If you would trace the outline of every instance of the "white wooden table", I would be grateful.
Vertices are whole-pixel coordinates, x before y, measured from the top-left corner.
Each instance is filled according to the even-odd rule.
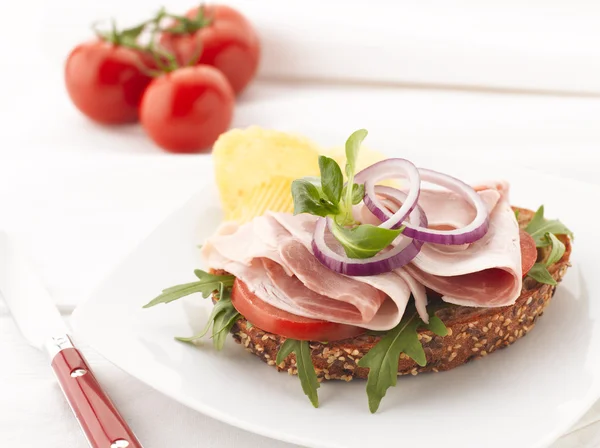
[[[207,164],[206,157],[169,157],[154,151],[136,131],[131,135],[105,136],[106,131],[87,124],[65,103],[58,117],[50,120],[42,135],[32,134],[20,155],[4,146],[0,155],[0,221],[3,226],[27,235],[35,263],[47,286],[67,315],[127,252],[194,191]],[[429,133],[443,133],[444,146],[461,157],[498,157],[553,173],[598,183],[599,153],[587,151],[600,144],[598,129],[587,117],[600,115],[600,100],[401,90],[384,91],[370,88],[341,90],[336,93],[374,98],[394,96],[409,109],[419,111],[420,104],[438,104],[428,132],[417,118],[407,113],[398,129],[407,135],[404,153],[418,159],[441,143]],[[85,445],[42,355],[25,344],[0,302],[0,446],[39,447],[81,447]],[[134,380],[90,351],[85,350],[98,376],[148,447],[234,447],[238,446],[283,448],[288,445],[243,432],[189,410]],[[256,122],[315,133],[315,129],[303,124],[302,117],[311,107],[302,104],[312,94],[326,94],[322,87],[259,83],[248,93],[235,119],[240,126]],[[65,132],[70,129],[75,134],[68,137],[73,141],[95,138],[130,139],[137,149],[128,154],[117,154],[110,146],[92,153],[83,147],[59,147]],[[590,423],[600,412],[599,406],[582,424],[583,428],[557,442],[556,447],[593,447],[600,443],[600,423]],[[25,132],[23,122],[13,122],[14,144],[20,144]],[[462,120],[442,118],[451,112],[462,114]],[[358,126],[358,121],[348,115],[348,130]],[[480,120],[477,110],[486,110],[490,120]],[[587,135],[581,142],[569,137]],[[54,149],[51,154],[42,152],[49,147]]]
[[[5,38],[1,41],[9,55],[0,62],[2,80],[6,85],[0,106],[0,226],[26,235],[36,267],[66,318],[123,256],[135,247],[162,219],[194,193],[208,161],[205,156],[176,157],[159,152],[135,126],[109,131],[86,122],[73,110],[62,91],[60,70],[55,66],[44,70],[35,54],[18,50]],[[479,91],[446,91],[332,82],[277,81],[259,81],[241,98],[236,113],[234,127],[253,124],[305,133],[327,145],[340,144],[348,133],[361,126],[370,129],[369,145],[424,162],[441,150],[463,158],[505,162],[577,179],[600,184],[600,97],[547,96]],[[21,338],[0,300],[0,447],[38,448],[85,447],[85,443],[49,370],[44,355],[29,347]],[[83,349],[101,381],[147,447],[249,447],[282,448],[291,446],[238,430],[187,409],[126,375],[90,350]],[[554,448],[600,446],[599,404],[570,433],[555,443]],[[39,43],[36,36],[29,36],[30,51]]]

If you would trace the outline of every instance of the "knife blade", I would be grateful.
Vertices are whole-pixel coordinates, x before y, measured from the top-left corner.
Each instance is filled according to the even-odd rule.
[[[40,349],[54,336],[67,334],[68,330],[60,314],[48,292],[42,285],[40,280],[34,273],[22,250],[17,248],[18,244],[14,238],[9,238],[5,232],[0,232],[0,287],[4,300],[21,332],[31,345]]]
[[[83,356],[75,347],[68,333],[67,327],[52,299],[35,274],[27,258],[15,239],[0,230],[0,291],[18,327],[30,344],[39,349],[45,348],[50,358],[50,364],[57,378],[59,384],[89,443],[92,448],[142,448],[141,444],[101,387]]]

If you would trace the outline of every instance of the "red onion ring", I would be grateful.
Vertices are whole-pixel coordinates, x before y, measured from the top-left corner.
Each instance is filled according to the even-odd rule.
[[[392,201],[399,207],[407,199],[407,194],[402,191],[395,188],[381,185],[375,185],[374,190],[377,195]],[[396,225],[396,228],[405,227],[417,228],[419,227],[428,228],[428,222],[427,217],[423,209],[417,204],[414,208],[409,216],[409,222]],[[385,203],[382,203],[383,207],[382,210],[373,207],[373,209],[367,205],[367,201],[371,201],[369,197],[365,196],[364,201],[367,207],[376,217],[382,221],[389,219],[393,212],[389,209]],[[406,231],[402,232],[406,237]]]
[[[325,238],[326,232],[333,224],[331,218],[320,218],[317,222],[313,236],[312,247],[314,255],[323,265],[336,272],[351,276],[361,276],[376,275],[394,270],[407,264],[415,258],[421,249],[423,242],[400,235],[392,244],[392,249],[378,254],[373,257],[365,259],[351,258],[336,252],[327,245]],[[420,207],[416,207],[411,213],[409,219],[413,226],[427,226],[427,220]],[[404,197],[408,196],[404,193],[400,192]]]
[[[380,227],[389,229],[401,227],[403,222],[416,206],[419,196],[421,179],[419,171],[413,163],[405,159],[397,158],[392,158],[378,162],[363,170],[355,175],[354,182],[358,184],[364,183],[365,187],[365,198],[369,187],[373,195],[371,199],[375,197],[373,188],[377,182],[387,179],[398,178],[408,179],[410,184],[410,188],[406,197],[401,206],[395,213],[388,215],[383,219],[370,209],[376,216],[382,220]],[[376,204],[378,208],[382,208],[381,204],[377,200]]]
[[[475,190],[465,183],[451,176],[428,169],[419,169],[422,180],[444,187],[462,196],[475,207],[477,214],[473,221],[462,229],[444,230],[429,229],[425,226],[420,225],[416,226],[412,223],[394,224],[397,229],[401,225],[406,226],[403,232],[405,236],[426,242],[449,245],[460,245],[477,241],[487,233],[489,226],[489,218],[486,205]],[[365,192],[364,203],[373,214],[385,223],[392,219],[395,215],[386,209],[377,196],[377,190],[382,191],[381,185],[376,187],[370,180],[365,183]],[[406,195],[397,189],[385,187],[385,195],[401,202]]]

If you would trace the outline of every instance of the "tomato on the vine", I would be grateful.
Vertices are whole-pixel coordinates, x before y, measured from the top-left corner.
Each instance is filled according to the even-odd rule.
[[[136,121],[138,117],[138,109],[143,93],[152,80],[148,72],[152,65],[152,58],[141,51],[107,41],[99,39],[78,45],[70,54],[65,65],[65,80],[68,93],[75,106],[88,117],[103,124],[116,124]]]
[[[196,60],[198,64],[205,64],[213,66],[220,70],[227,78],[236,94],[242,91],[255,76],[258,66],[260,55],[260,43],[256,32],[246,18],[236,10],[224,5],[208,5],[192,9],[161,34],[160,43],[165,49],[175,54],[180,65],[187,65]]]
[[[143,127],[156,144],[171,152],[187,153],[209,148],[221,133],[227,130],[232,120],[234,101],[234,94],[231,87],[222,73],[213,67],[205,65],[199,65],[179,69],[156,78],[148,87],[140,107],[140,120]]]

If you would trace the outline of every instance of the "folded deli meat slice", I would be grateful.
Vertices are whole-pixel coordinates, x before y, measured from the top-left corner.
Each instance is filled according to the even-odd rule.
[[[492,181],[475,187],[487,207],[490,218],[490,227],[488,233],[480,240],[474,243],[456,246],[425,243],[412,263],[403,268],[415,280],[442,295],[445,301],[459,305],[492,307],[510,305],[519,297],[522,288],[521,263],[521,256],[518,225],[508,201],[509,185],[502,181]],[[461,228],[469,224],[475,217],[475,210],[465,199],[453,192],[438,190],[421,190],[419,204],[427,216],[430,227],[442,229]],[[363,222],[377,225],[380,221],[364,206],[355,207],[354,215]],[[416,299],[417,306],[425,301]],[[399,205],[391,203],[392,208]]]
[[[428,321],[426,287],[440,293],[445,301],[459,305],[492,307],[512,304],[519,295],[522,287],[520,246],[518,225],[508,201],[508,185],[501,182],[493,182],[477,188],[490,213],[490,225],[487,234],[477,242],[461,246],[448,246],[426,243],[413,262],[395,271],[373,276],[351,277],[334,272],[320,263],[313,255],[311,244],[317,217],[305,214],[268,213],[240,226],[234,223],[224,223],[202,248],[202,255],[207,265],[216,269],[224,269],[242,280],[257,297],[278,308],[300,316],[359,326],[374,330],[388,330],[399,323],[411,296],[422,319]],[[454,193],[437,190],[423,190],[419,203],[430,220],[431,225],[440,228],[464,227],[474,218],[475,212],[469,203]],[[355,214],[374,224],[376,219],[364,206],[355,210]]]
[[[256,218],[251,222],[235,228],[231,223],[224,224],[215,235],[203,245],[202,254],[207,265],[216,269],[224,269],[242,280],[257,297],[274,306],[300,316],[359,326],[374,330],[387,330],[399,324],[411,294],[411,289],[403,279],[394,272],[368,277],[349,277],[333,272],[318,262],[309,249],[312,236],[311,225],[314,229],[314,219],[307,220],[305,215],[294,216],[281,214],[271,214]],[[300,232],[298,239],[275,219],[275,215],[294,221],[293,228]]]
[[[440,293],[446,302],[467,306],[499,307],[513,304],[520,294],[522,286],[521,254],[518,225],[511,207],[506,199],[501,199],[491,213],[489,230],[484,237],[461,251],[452,250],[440,245],[425,244],[420,252],[410,265],[406,266],[406,270],[422,284]]]
[[[393,303],[383,302],[384,308],[377,314],[376,319],[372,324],[380,326],[378,322],[395,322],[394,326],[400,321],[408,300],[405,296],[408,287],[408,295],[413,294],[420,317],[427,323],[429,318],[426,308],[427,300],[425,288],[415,280],[402,269],[398,269],[393,272],[370,276],[362,276],[350,277],[338,274],[324,267],[316,259],[312,257],[324,271],[343,278],[349,278],[373,286],[388,295]],[[311,215],[300,215],[294,216],[283,213],[270,213],[291,235],[296,241],[301,242],[307,251],[312,255],[311,241],[315,228],[317,218]],[[394,309],[393,304],[400,311],[400,315],[384,318],[386,312],[390,309]],[[292,265],[300,264],[289,256],[284,260]],[[336,289],[332,287],[332,292],[335,293]]]
[[[450,191],[428,190],[421,190],[418,202],[428,219],[429,227],[433,228],[444,229],[454,228],[456,229],[465,227],[475,219],[476,215],[476,209],[462,196]],[[486,188],[479,191],[479,195],[486,205],[491,214],[498,202],[501,198],[501,194],[497,189]]]

